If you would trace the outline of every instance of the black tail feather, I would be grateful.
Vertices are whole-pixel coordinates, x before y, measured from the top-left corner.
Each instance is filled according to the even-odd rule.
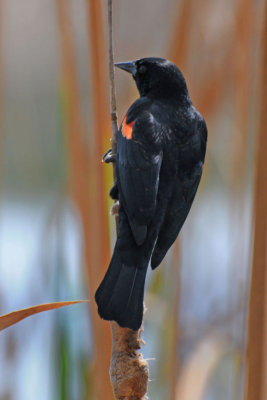
[[[127,327],[134,330],[138,330],[142,324],[143,312],[144,287],[147,267],[141,269],[134,267],[122,265],[116,255],[114,254],[106,274],[96,293],[95,298],[98,306],[98,310],[100,317],[106,320],[114,320],[122,327]]]

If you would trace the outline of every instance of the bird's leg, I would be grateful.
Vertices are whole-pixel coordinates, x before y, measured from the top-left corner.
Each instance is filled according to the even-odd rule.
[[[116,154],[114,154],[112,153],[112,149],[111,148],[103,155],[102,159],[102,162],[109,163],[117,162],[116,161],[116,157],[117,158]]]
[[[116,180],[109,193],[110,196],[115,202],[111,208],[110,213],[110,215],[114,216],[118,216],[119,202],[119,193],[118,188]],[[114,154],[112,154],[112,149],[109,149],[104,155],[102,159],[102,161],[108,163],[116,161],[116,155]]]
[[[111,198],[115,201],[110,211],[110,215],[117,216],[118,216],[119,202],[119,196],[118,187],[116,181],[115,182],[109,193]]]
[[[115,182],[111,189],[109,193],[110,197],[114,200],[119,200],[119,195],[117,183]]]

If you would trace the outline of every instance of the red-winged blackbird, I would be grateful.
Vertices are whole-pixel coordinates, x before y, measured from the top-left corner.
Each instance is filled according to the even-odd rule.
[[[118,67],[131,73],[141,96],[129,108],[118,133],[116,164],[117,181],[111,191],[111,197],[119,200],[119,225],[118,236],[112,258],[106,274],[95,295],[100,317],[106,320],[114,320],[122,327],[126,327],[136,330],[140,328],[142,322],[145,279],[149,261],[153,270],[160,264],[168,250],[175,240],[189,212],[200,181],[206,151],[207,131],[204,119],[193,106],[189,96],[185,80],[180,70],[171,62],[161,58],[144,58],[137,61],[114,64]],[[114,160],[112,155],[108,161]]]

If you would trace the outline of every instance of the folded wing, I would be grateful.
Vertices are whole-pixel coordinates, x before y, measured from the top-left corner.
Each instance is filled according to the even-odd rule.
[[[118,137],[117,160],[117,181],[121,206],[123,207],[127,215],[135,241],[139,246],[145,241],[147,234],[147,227],[153,216],[155,211],[159,180],[159,176],[162,160],[162,152],[160,142],[160,127],[149,112],[145,112],[136,119],[125,117]]]

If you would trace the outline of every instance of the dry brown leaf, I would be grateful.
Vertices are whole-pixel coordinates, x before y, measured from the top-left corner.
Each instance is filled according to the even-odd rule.
[[[83,300],[81,301],[69,301],[49,303],[37,305],[24,309],[19,310],[0,316],[0,331],[5,329],[30,316],[41,312],[55,309],[79,303],[88,302],[88,300]]]

